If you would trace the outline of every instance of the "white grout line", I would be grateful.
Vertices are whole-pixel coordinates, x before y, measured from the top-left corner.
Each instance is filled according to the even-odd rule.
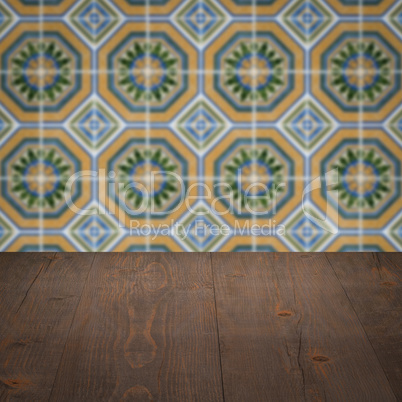
[[[175,70],[178,74],[187,75],[225,75],[226,71],[225,70],[195,69],[191,70],[185,69],[178,69]],[[294,69],[283,69],[283,74],[302,75],[331,75],[333,71],[329,70],[316,70]],[[116,74],[120,74],[120,71],[112,69],[110,70],[98,70],[88,69],[84,70],[76,69],[68,69],[74,75],[99,75]],[[0,70],[0,75],[11,75],[15,74],[15,70]],[[395,75],[402,74],[402,70],[394,69],[388,70],[391,75]],[[165,69],[159,70],[154,69],[153,71],[163,73],[166,71]],[[366,70],[364,71],[376,73],[379,70]],[[51,70],[47,70],[49,73],[53,71],[58,72],[59,70]],[[349,70],[344,70],[345,73],[349,72]],[[132,72],[136,72],[136,69],[133,69]],[[140,69],[137,71],[141,72],[144,71]],[[24,70],[29,73],[31,70]],[[352,69],[351,72],[355,72]]]
[[[254,97],[252,104],[252,128],[251,126],[252,133],[252,145],[253,159],[254,157],[254,153],[257,152],[257,108],[258,106],[256,97]],[[252,45],[254,46],[257,42],[257,0],[252,0]],[[252,69],[252,89],[256,92],[257,84],[257,75],[253,71],[256,66]],[[254,236],[252,236],[252,251],[257,251],[257,238]],[[252,48],[253,55],[252,62],[255,63],[257,54],[257,50]],[[252,216],[253,225],[257,224],[257,217],[255,213]],[[256,169],[256,165],[257,164],[253,163],[253,176],[257,174]]]
[[[310,67],[311,66],[310,61],[310,34],[308,31],[307,38],[307,45],[305,46],[303,50],[305,53],[305,58],[308,62],[308,67]],[[307,137],[305,142],[305,146],[308,150],[307,155],[305,153],[304,158],[304,159],[308,161],[308,165],[310,165],[311,151],[309,142]],[[308,99],[306,99],[306,95],[310,95],[311,92],[310,89],[305,87],[305,92],[304,96],[305,104],[305,112],[307,115],[308,109],[309,111],[308,104]],[[306,0],[307,9],[309,10],[310,8],[310,4],[309,0]],[[311,203],[311,193],[309,193],[308,196],[308,202]],[[311,228],[311,221],[309,221],[309,224]],[[306,249],[305,251],[310,251],[310,249]],[[311,82],[309,81],[309,85],[311,86]],[[305,174],[305,171],[302,173]],[[306,69],[309,70],[309,68]],[[310,167],[309,170],[310,172]],[[308,247],[303,247],[306,248]]]
[[[201,176],[180,176],[184,180],[190,180],[195,181],[200,178],[205,181],[218,180],[225,178],[227,176]],[[304,181],[313,180],[317,178],[316,176],[285,176],[286,179],[292,181]],[[104,179],[97,177],[90,177],[86,176],[76,180],[81,182],[92,181],[100,181]],[[47,178],[52,180],[59,179],[64,179],[68,180],[71,176],[47,176]],[[12,176],[0,176],[0,181],[10,181],[15,178]],[[391,180],[398,181],[402,181],[402,176],[386,176]],[[28,180],[33,179],[31,180],[37,179],[38,176],[23,176]],[[147,176],[130,176],[134,179],[141,180]],[[376,176],[365,176],[365,178],[374,180],[379,178]],[[346,178],[355,179],[357,176],[343,176]],[[260,179],[270,178],[267,176],[259,176],[259,180]]]
[[[200,85],[198,89],[196,97],[198,103],[201,101],[200,94],[202,95],[202,86]],[[203,36],[199,29],[198,30],[198,45],[202,44]],[[201,175],[200,177],[200,170],[198,167],[197,174],[197,182],[202,184],[203,180]],[[205,141],[202,139],[198,139],[198,148],[199,150],[203,149],[203,146]],[[200,77],[203,78],[204,74],[205,73],[200,73],[202,74],[197,74],[197,85],[201,84],[200,83]],[[198,0],[198,6],[199,10],[198,11],[203,9],[203,0]],[[202,186],[202,188],[198,187],[198,191],[200,191],[202,197],[204,194],[204,190],[205,190]],[[204,62],[204,52],[202,51],[200,53],[199,51],[199,56]],[[200,102],[199,104],[198,112],[200,113],[202,110],[202,105]],[[197,158],[199,158],[199,155],[197,155]],[[200,63],[200,60],[197,61]],[[199,63],[198,68],[200,65]]]
[[[146,62],[149,63],[150,58],[150,51],[148,47],[151,43],[151,37],[150,14],[150,0],[146,0],[145,5],[145,25],[146,43],[147,47],[146,52]],[[151,109],[150,100],[147,96],[145,107],[145,116],[146,144],[145,149],[149,152],[151,148],[151,114],[150,107]],[[149,197],[148,202],[146,213],[146,220],[148,225],[152,224],[150,212],[150,207],[151,197]],[[151,251],[151,238],[147,236],[146,241],[146,251]],[[150,87],[151,82],[150,79],[150,74],[146,74],[146,83],[147,91]],[[151,172],[149,162],[145,165],[147,170],[146,175],[147,181],[150,176]],[[151,67],[147,64],[146,67],[147,69]]]
[[[362,152],[364,151],[364,134],[363,130],[364,116],[364,106],[362,96],[359,101],[358,129],[359,139],[359,151]],[[364,223],[363,208],[364,207],[360,206],[358,212],[358,222],[359,244],[359,251],[364,251]],[[358,26],[359,38],[358,42],[363,44],[363,15],[364,11],[363,4],[363,0],[359,0],[359,11]],[[359,172],[359,178],[358,182],[359,190],[359,196],[361,197],[363,193],[364,185],[361,181],[361,175]],[[362,88],[363,86],[363,76],[359,73],[359,87]],[[360,60],[364,55],[361,49],[359,49],[360,55]]]
[[[95,89],[91,84],[91,110],[92,114],[89,124],[91,124],[92,120],[95,115],[96,111],[96,103],[94,95],[95,95]],[[96,51],[94,51],[94,45],[93,45],[96,41],[96,34],[94,30],[90,21],[89,22],[91,29],[92,42],[90,45],[92,59],[96,61]],[[93,163],[93,159],[92,154],[96,147],[96,140],[93,134],[93,130],[91,126],[91,147],[92,145],[91,154],[91,164]],[[90,237],[91,244],[91,248],[95,251],[97,251],[96,240]],[[91,6],[96,8],[96,0],[91,0]],[[92,192],[94,181],[90,181]],[[92,77],[88,78],[92,81]]]
[[[359,101],[358,121],[359,141],[359,150],[364,151],[364,101],[361,97]],[[253,152],[257,150],[257,113],[258,103],[255,97],[252,102],[252,122],[251,120],[252,148]],[[39,147],[42,151],[44,147],[45,102],[44,99],[40,99],[39,104]],[[150,111],[152,106],[148,97],[145,103],[146,113],[145,125],[146,135],[146,149],[150,149],[152,116]],[[359,0],[358,30],[359,36],[359,42],[363,43],[364,21],[364,11],[363,0]],[[290,70],[284,70],[284,74],[325,75],[331,75],[331,70]],[[44,0],[39,0],[39,43],[44,42]],[[255,43],[257,38],[257,0],[253,0],[251,21],[252,25],[252,43]],[[178,74],[193,74],[207,76],[205,75],[227,74],[224,70],[198,70],[178,70]],[[150,12],[150,0],[146,0],[145,7],[146,42],[150,44],[151,36],[150,23],[151,19]],[[359,207],[359,251],[363,251],[364,241],[364,216],[362,207]],[[69,70],[74,74],[89,74],[93,75],[110,74],[118,74],[118,70],[91,70]],[[44,207],[42,204],[39,209],[39,226],[40,250],[43,251],[44,212]],[[285,179],[294,181],[303,180],[311,180],[312,176],[290,176]],[[210,180],[218,180],[222,179],[221,177],[211,176],[202,176],[203,181]],[[13,70],[0,70],[0,75],[13,74]],[[252,74],[253,88],[256,88],[257,82],[257,76]],[[199,180],[200,176],[192,177],[186,175],[185,180]],[[40,180],[40,193],[44,194],[44,181]],[[390,74],[401,74],[402,70],[390,70]],[[402,177],[392,177],[391,175],[390,180],[401,181]],[[92,98],[92,108],[95,112],[96,106],[94,98]],[[99,180],[99,178],[84,178],[84,180],[95,181]],[[364,184],[359,178],[360,193]],[[147,208],[147,221],[150,222],[150,212]],[[363,77],[359,75],[359,85],[361,88]],[[149,83],[150,76],[146,75],[147,85],[149,88]],[[8,180],[12,177],[0,177],[0,180]],[[40,76],[40,82],[42,88],[44,77]],[[95,148],[95,140],[92,138],[92,147]],[[253,237],[253,251],[255,251],[255,240]],[[41,154],[40,159],[41,167],[43,163],[43,158]],[[198,31],[199,40],[201,41],[202,34]],[[199,145],[202,146],[203,140],[199,139]],[[147,251],[149,251],[149,242],[147,242]],[[97,36],[92,31],[93,39]],[[96,0],[92,0],[92,4],[96,4]],[[310,43],[310,35],[306,41]],[[198,0],[200,6],[203,0]],[[257,218],[253,214],[253,221]],[[305,106],[307,112],[307,102]],[[369,178],[365,176],[364,180]],[[309,4],[309,0],[305,1]]]
[[[197,33],[198,39],[198,43],[201,43],[202,41],[202,33],[201,35],[199,28]],[[202,139],[198,139],[198,148],[201,149],[202,149],[203,143],[204,142]],[[204,0],[198,0],[198,6],[199,10],[202,9],[203,1]],[[200,113],[202,109],[201,103],[200,105],[199,103],[198,113]],[[199,94],[197,92],[197,99]],[[199,88],[198,91],[199,93],[199,90],[202,88]],[[197,78],[198,80],[198,77]]]
[[[41,204],[39,208],[39,251],[44,251],[44,231],[45,227],[44,216],[44,206],[43,202],[44,190],[44,180],[39,180],[39,192],[41,200],[40,199]],[[45,119],[44,118],[44,100],[43,98],[39,100],[39,148],[42,153],[44,150],[44,128],[43,124]],[[44,25],[43,21],[44,15],[44,0],[39,0],[39,44],[44,43]],[[40,169],[40,176],[43,177],[43,157],[40,153],[39,163]],[[44,88],[44,77],[42,73],[39,78],[39,84],[40,88]],[[39,57],[43,51],[40,49]]]

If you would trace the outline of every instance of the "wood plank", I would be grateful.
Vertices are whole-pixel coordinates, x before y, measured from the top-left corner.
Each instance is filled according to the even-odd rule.
[[[203,253],[182,254],[164,253],[105,253],[96,257],[95,266],[86,285],[68,340],[51,398],[55,401],[153,400],[168,401],[222,401],[221,375],[218,348],[214,295],[209,254]]]
[[[10,327],[10,320],[13,320],[15,315],[25,298],[29,290],[43,269],[49,265],[55,253],[6,253],[0,253],[0,338],[3,331]]]
[[[348,296],[365,330],[398,400],[402,400],[402,271],[402,253],[328,253],[327,256]]]
[[[393,401],[395,397],[370,343],[337,277],[323,254],[277,253],[262,253],[256,254],[240,253],[212,254],[212,265],[214,275],[225,401],[251,401],[348,400],[370,400]]]
[[[29,401],[41,401],[49,398],[71,324],[83,287],[91,266],[94,256],[89,253],[81,254],[69,254],[57,253],[51,261],[41,271],[25,296],[22,303],[14,314],[14,318],[8,322],[8,326],[2,332],[0,340],[0,400],[12,400],[17,399]],[[16,280],[12,281],[16,289],[20,288]],[[7,291],[12,294],[12,286]],[[21,254],[13,258],[20,259]],[[14,266],[15,271],[18,271],[18,266]],[[26,279],[19,278],[23,283]],[[15,272],[16,277],[21,276]],[[30,257],[26,254],[24,258]]]

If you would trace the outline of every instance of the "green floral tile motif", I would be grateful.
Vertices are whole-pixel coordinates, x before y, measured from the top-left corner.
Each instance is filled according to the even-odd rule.
[[[279,185],[283,180],[282,171],[284,167],[276,159],[267,149],[260,150],[248,149],[243,149],[225,167],[227,174],[225,179],[233,193],[234,199],[240,200],[242,208],[246,205],[255,208],[267,208],[275,197],[275,192],[283,191]],[[264,184],[256,186],[256,183]]]
[[[354,42],[350,41],[331,61],[331,65],[332,85],[336,91],[348,101],[363,101],[367,100],[374,101],[383,95],[385,89],[391,85],[390,74],[390,58],[373,42]]]
[[[54,101],[64,93],[66,89],[72,85],[71,78],[72,73],[71,68],[71,59],[53,42],[48,43],[42,42],[28,42],[26,46],[20,50],[19,55],[12,60],[13,72],[13,78],[12,85],[29,102],[34,101]]]
[[[0,250],[161,251],[402,251],[402,3],[397,0],[0,0]],[[252,225],[274,224],[286,227],[286,233],[256,234]],[[84,172],[85,179],[77,179],[67,197],[67,180],[77,172]],[[78,215],[69,201],[80,210],[97,211],[94,215]],[[229,226],[228,235],[214,232],[214,227]],[[336,187],[327,188],[329,178],[337,177]],[[157,237],[148,240],[146,224]],[[134,220],[143,231],[132,234]],[[175,223],[183,225],[183,233],[176,233]],[[159,233],[159,224],[167,226],[167,232]],[[321,180],[321,189],[309,190]],[[325,224],[317,223],[326,216]]]
[[[365,29],[359,32],[358,27],[354,22],[342,22],[335,24],[325,37],[312,48],[311,55],[311,68],[322,71],[322,74],[311,74],[311,93],[342,123],[357,121],[361,112],[365,123],[369,121],[383,121],[400,103],[402,87],[400,74],[395,73],[401,69],[401,42],[390,29],[381,22],[373,21],[364,25]]]
[[[119,84],[132,98],[137,103],[161,101],[168,95],[177,84],[176,77],[178,73],[176,67],[178,59],[171,54],[168,49],[163,46],[161,42],[149,43],[134,42],[133,44],[119,61]]]
[[[353,207],[366,208],[368,207],[373,208],[390,192],[390,184],[389,171],[391,166],[385,162],[381,156],[376,153],[374,149],[366,150],[362,150],[348,149],[345,155],[343,155],[333,167],[337,169],[340,179],[338,185],[334,187],[339,191],[340,201],[344,203],[349,208]]]
[[[268,42],[259,43],[247,42],[242,42],[225,60],[225,70],[226,80],[225,85],[241,102],[248,101],[266,101],[277,93],[278,89],[284,86],[283,70],[284,64],[284,60]]]
[[[72,169],[54,149],[28,149],[25,155],[21,156],[17,163],[13,164],[13,184],[12,191],[28,208],[47,207],[54,208],[57,204],[64,203],[64,191]]]
[[[120,176],[125,187],[128,187],[127,198],[134,207],[147,206],[155,205],[160,208],[180,191],[177,186],[177,180],[168,173],[177,171],[177,166],[159,149],[135,149],[131,155],[125,161],[125,163],[119,166]]]
[[[252,22],[242,23],[234,21],[227,27],[225,32],[205,49],[204,64],[206,69],[204,89],[205,93],[232,121],[241,123],[246,122],[250,123],[253,119],[258,121],[271,122],[279,119],[287,109],[302,97],[305,84],[302,78],[302,74],[295,74],[303,69],[305,57],[302,47],[275,22],[270,23],[262,22],[256,23],[254,29]]]

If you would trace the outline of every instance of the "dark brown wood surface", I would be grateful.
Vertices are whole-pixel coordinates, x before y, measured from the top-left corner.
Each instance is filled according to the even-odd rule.
[[[29,290],[36,280],[42,270],[50,264],[55,254],[56,253],[2,253],[0,259],[0,322],[0,335],[9,329],[17,313],[26,297]]]
[[[45,401],[311,401],[329,400],[350,401],[402,401],[402,295],[401,290],[402,254],[344,253],[334,254],[312,253],[227,253],[223,254],[123,253],[74,254],[54,253],[2,253],[0,260],[0,400]]]
[[[328,253],[327,257],[335,271],[351,302],[386,374],[398,400],[402,400],[402,291],[402,261],[401,254],[391,253],[364,253],[360,254],[350,253],[341,254],[337,253]]]
[[[43,258],[49,262],[41,262],[41,268],[38,274],[27,290],[12,320],[7,320],[0,333],[0,400],[14,400],[37,401],[48,400],[62,355],[64,347],[79,299],[93,261],[94,255],[90,253],[80,254],[68,254],[58,253],[57,255],[44,253]],[[2,276],[4,261],[10,260],[10,256],[2,256],[0,270]],[[40,260],[40,254],[35,257],[31,254],[35,262]],[[9,288],[7,297],[12,298],[12,292]],[[25,254],[15,254],[16,258],[22,258]],[[18,265],[14,265],[14,273],[18,271]],[[29,264],[29,258],[27,254],[25,264]],[[6,277],[11,277],[9,271]]]
[[[124,253],[118,254],[98,254],[92,271],[83,293],[82,300],[74,320],[51,398],[55,401],[146,400],[209,401],[219,401],[222,397],[220,361],[219,355],[213,285],[209,254],[146,254]]]
[[[223,382],[226,396],[232,401],[259,400],[286,400],[290,401],[305,400],[373,400],[392,401],[394,397],[384,372],[342,287],[324,255],[320,253],[304,255],[288,253],[265,254],[257,254],[252,260],[248,255],[235,255],[213,254],[212,258],[215,278],[217,311],[222,357]]]

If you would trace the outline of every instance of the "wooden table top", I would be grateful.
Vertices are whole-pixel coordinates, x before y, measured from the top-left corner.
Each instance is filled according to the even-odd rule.
[[[0,253],[0,400],[53,401],[245,401],[297,401],[301,400],[384,401],[402,400],[402,253],[74,253]]]

